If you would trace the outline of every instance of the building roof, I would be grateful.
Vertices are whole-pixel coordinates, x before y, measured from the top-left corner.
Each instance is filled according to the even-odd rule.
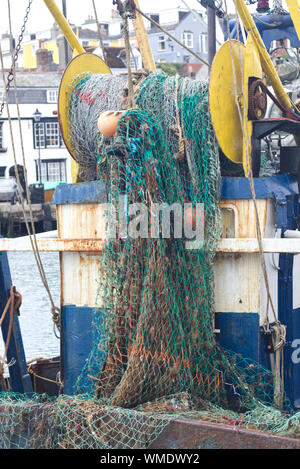
[[[188,11],[179,11],[179,21],[175,23],[166,24],[160,23],[167,31],[170,31],[175,30],[178,25],[187,17],[192,13]],[[159,32],[162,33],[162,32],[158,27],[151,23],[151,26],[149,32],[148,30],[148,34],[159,33]]]
[[[184,75],[193,73],[197,74],[203,65],[204,64],[194,63],[186,63],[180,68],[179,73],[179,75],[184,76]]]
[[[18,88],[23,88],[21,87],[28,88],[58,88],[62,77],[62,72],[44,72],[44,73],[32,71],[24,72],[16,71],[16,83]]]
[[[78,31],[78,35],[80,39],[93,39],[97,40],[99,39],[98,32],[87,28],[79,28]]]

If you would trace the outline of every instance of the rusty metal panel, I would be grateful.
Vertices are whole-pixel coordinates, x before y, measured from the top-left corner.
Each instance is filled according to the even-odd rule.
[[[101,302],[101,296],[98,291],[99,281],[101,275],[100,268],[101,254],[98,249],[98,252],[65,252],[60,255],[61,269],[61,304],[66,305],[87,306],[92,307]],[[105,216],[107,204],[83,203],[85,204],[66,204],[57,206],[58,233],[59,237],[66,239],[97,239],[102,240],[105,235]]]
[[[300,449],[300,439],[288,437],[279,436],[269,433],[258,431],[242,429],[241,427],[208,423],[209,422],[197,422],[190,420],[174,420],[168,425],[157,439],[151,446],[150,449],[241,449]]]
[[[92,307],[96,305],[96,300],[99,292],[99,283],[101,275],[100,267],[101,259],[101,255],[87,252],[85,253],[61,253],[61,304],[66,305],[87,306]],[[97,305],[101,307],[101,295],[99,294]]]
[[[89,239],[61,239],[43,238],[37,240],[37,245],[40,252],[88,252],[101,253],[103,248],[103,240]],[[0,238],[0,251],[21,252],[32,251],[32,245],[28,236],[23,238]]]
[[[221,313],[232,312],[259,312],[260,306],[260,297],[259,293],[261,285],[260,276],[260,271],[261,267],[259,254],[218,254],[215,259],[215,311]]]
[[[234,214],[234,224],[236,233],[234,237],[245,238],[256,238],[256,225],[255,206],[253,200],[247,199],[234,199],[232,200],[221,200],[220,205],[221,211],[232,210]],[[257,199],[256,203],[262,234],[264,237],[265,235],[267,216],[268,199]],[[227,228],[226,223],[226,217],[223,218],[223,230]],[[230,219],[230,223],[232,223],[232,219]]]
[[[43,252],[89,252],[100,253],[103,249],[104,240],[100,239],[67,239],[41,238],[37,237],[37,241],[38,249]],[[217,253],[230,254],[246,254],[248,253],[255,254],[259,253],[259,247],[257,239],[235,238],[225,238],[220,240],[219,244],[217,248]],[[289,239],[281,238],[264,238],[262,241],[264,251],[266,255],[270,253],[287,253],[300,254],[300,238]],[[0,251],[24,252],[28,251],[32,251],[32,247],[29,236],[17,238],[0,238]]]
[[[215,260],[215,311],[222,313],[249,313],[256,312],[260,314],[260,320],[262,324],[266,310],[266,299],[264,279],[262,275],[258,241],[257,242],[255,206],[253,200],[243,199],[222,200],[220,205],[223,215],[223,238],[220,242]],[[288,244],[283,245],[281,240],[275,238],[275,210],[274,203],[268,199],[257,199],[256,203],[262,237],[269,235],[269,239],[263,239],[263,245],[265,252],[273,252],[282,248],[288,248]],[[270,277],[270,288],[274,304],[277,305],[277,272],[272,264],[272,256],[265,255],[268,277]],[[231,238],[233,233],[235,237]]]
[[[37,238],[38,249],[42,252],[90,252],[99,253],[103,250],[104,240],[100,239],[71,239]],[[226,238],[220,240],[217,250],[218,254],[255,254],[259,253],[259,246],[257,240],[253,238],[249,239],[243,238]],[[266,255],[270,253],[287,253],[300,254],[300,238],[291,239],[277,238],[262,239],[262,242],[264,251]],[[22,237],[20,238],[0,238],[0,251],[22,252],[32,251],[32,246],[28,237]]]
[[[94,203],[90,204],[84,203],[86,204],[73,204],[57,205],[57,212],[58,237],[66,239],[103,239],[105,236],[105,230],[106,222],[105,217],[107,205],[105,204],[96,204]]]

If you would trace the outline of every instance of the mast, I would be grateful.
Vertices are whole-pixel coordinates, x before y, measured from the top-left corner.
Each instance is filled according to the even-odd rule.
[[[212,63],[216,53],[216,14],[215,9],[211,8],[212,7],[207,6],[207,14],[208,36],[208,61],[211,65]]]

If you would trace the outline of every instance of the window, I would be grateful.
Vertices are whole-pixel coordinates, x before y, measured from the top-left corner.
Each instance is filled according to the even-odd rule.
[[[57,121],[49,120],[41,122],[37,123],[34,123],[34,148],[58,148],[64,146],[62,138],[60,133],[59,124]]]
[[[44,123],[35,123],[34,126],[34,144],[35,148],[45,148],[45,132]]]
[[[182,33],[182,41],[184,45],[190,48],[193,48],[193,33],[187,31]]]
[[[47,90],[47,102],[50,103],[57,103],[58,99],[58,90],[56,89],[52,90]]]
[[[158,37],[158,50],[160,51],[164,51],[166,50],[166,46],[165,35],[164,37],[163,35]]]
[[[41,160],[41,179],[39,173],[39,163],[37,159],[36,163],[37,180],[41,180],[44,182],[48,181],[59,182],[66,182],[66,159],[58,159],[56,160]]]
[[[108,31],[109,25],[107,24],[101,24],[100,26],[99,24],[101,31],[101,33],[104,35],[108,35]]]
[[[0,122],[0,152],[6,152],[7,150],[7,148],[4,148],[3,145],[3,123],[5,122],[1,121]]]
[[[49,147],[49,146],[54,147],[58,147],[60,146],[59,137],[60,137],[59,130],[59,124],[56,122],[47,122],[45,123],[45,127],[46,133],[45,131],[46,141],[46,146]]]
[[[199,43],[200,41],[200,52],[207,54],[208,52],[208,35],[204,33],[202,34],[200,34]]]
[[[233,205],[229,203],[221,203],[221,211],[223,228],[222,233],[222,237],[225,238],[232,238],[239,237],[239,226],[238,219],[239,221],[238,212],[236,206]]]

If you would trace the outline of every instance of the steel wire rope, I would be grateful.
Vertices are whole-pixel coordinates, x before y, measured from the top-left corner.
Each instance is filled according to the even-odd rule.
[[[18,56],[21,46],[21,44],[23,40],[23,36],[25,32],[26,24],[28,20],[28,18],[33,0],[29,0],[28,5],[26,9],[25,15],[22,27],[21,26],[21,31],[18,37],[18,41],[16,46],[15,48],[15,52],[13,56],[12,64],[5,83],[5,87],[7,91],[10,89],[10,85],[13,78],[13,65],[17,62]],[[3,95],[2,104],[1,102],[0,109],[0,117],[2,116],[3,110],[5,106],[4,97],[6,95]]]
[[[97,11],[95,3],[95,0],[92,0],[93,8],[94,11],[97,28],[99,40],[102,51],[103,56],[103,60],[107,63],[107,55],[105,49],[101,28],[101,25],[99,24]]]
[[[262,243],[262,239],[261,226],[257,206],[251,161],[250,150],[251,147],[250,142],[250,138],[248,130],[248,125],[245,132],[244,122],[247,122],[247,110],[245,106],[243,108],[244,115],[243,118],[240,111],[239,114],[246,154],[246,164],[249,183],[255,210],[257,238],[258,242],[263,273],[265,283],[267,292],[267,311],[265,321],[266,328],[269,329],[269,322],[268,313],[269,303],[271,307],[274,317],[275,324],[280,322],[277,319],[270,291],[269,284]],[[244,85],[244,70],[241,66],[241,78],[242,76],[241,84],[242,94],[244,102],[246,103]],[[233,71],[234,75],[236,73],[233,60],[231,37],[229,33],[228,33]],[[237,29],[237,35],[239,47],[239,54],[240,64],[242,63],[241,58],[241,54],[239,38],[239,29]],[[240,109],[238,98],[237,87],[235,87],[236,100],[239,111]],[[236,11],[235,17],[236,19],[236,25],[239,25],[237,10]],[[228,17],[227,13],[227,28],[229,28]],[[227,8],[226,1],[225,3]]]
[[[233,58],[232,41],[229,29],[229,19],[227,5],[227,1],[225,0],[226,18],[228,36],[229,40],[231,60],[232,64],[234,82],[235,98],[242,131],[246,154],[246,165],[251,193],[254,204],[256,221],[256,229],[257,237],[261,259],[263,271],[268,297],[269,298],[275,322],[279,322],[276,317],[275,310],[271,296],[267,274],[262,241],[261,225],[258,213],[256,197],[254,184],[252,168],[250,160],[250,139],[247,125],[245,132],[244,123],[244,119],[246,122],[247,116],[247,110],[245,106],[243,110],[244,116],[242,114],[238,98],[237,81],[235,66]],[[244,74],[243,67],[241,66],[242,86],[241,86],[244,102],[246,102],[245,98],[244,81]],[[238,26],[238,15],[236,9],[236,20]],[[241,53],[239,47],[240,63],[241,64]],[[238,43],[239,41],[239,30],[238,32]]]
[[[133,86],[133,79],[131,66],[130,59],[130,54],[131,50],[129,34],[129,27],[128,14],[125,6],[125,11],[123,15],[124,36],[125,48],[127,66],[128,74],[128,94],[129,108],[132,109],[135,107],[134,91]]]
[[[167,35],[173,40],[176,42],[199,60],[210,68],[211,68],[211,65],[206,61],[198,54],[194,52],[194,51],[184,44],[168,31],[158,23],[146,14],[143,12],[137,7],[136,6],[136,11],[139,13],[146,19]]]
[[[16,151],[14,141],[11,118],[8,101],[7,91],[5,88],[5,98],[10,131],[16,177],[18,186],[22,210],[24,215],[25,224],[28,234],[42,282],[48,295],[51,305],[51,310],[54,327],[54,335],[58,338],[55,327],[59,332],[60,308],[56,307],[53,300],[40,255],[35,230],[30,196],[28,184],[27,172],[23,136],[21,122],[16,82],[15,64],[13,61],[12,68],[13,74],[14,92],[16,101],[16,105],[21,146],[22,159],[23,161],[26,192],[28,203],[32,233],[28,222],[25,207],[25,203],[23,195],[23,190],[20,181],[19,173],[17,165]],[[10,5],[10,0],[8,0],[8,11],[9,23],[10,37],[12,37],[11,12]],[[3,81],[5,84],[5,78],[4,69],[2,48],[0,43],[0,52]],[[12,58],[13,58],[12,44],[10,41],[10,50]]]
[[[284,358],[283,351],[286,339],[286,328],[278,319],[276,315],[274,306],[270,291],[269,281],[267,271],[262,240],[262,234],[257,205],[250,154],[250,141],[248,127],[244,128],[244,122],[247,122],[247,111],[246,106],[243,107],[244,117],[242,116],[238,97],[236,71],[234,63],[232,45],[229,27],[229,19],[227,5],[227,1],[225,0],[225,10],[228,36],[229,40],[231,60],[233,72],[234,82],[235,98],[238,110],[242,131],[246,154],[246,161],[247,175],[255,210],[256,228],[256,232],[259,249],[260,260],[267,294],[267,301],[266,314],[263,326],[266,332],[270,332],[269,309],[270,304],[273,315],[275,326],[273,326],[277,342],[274,346],[274,351],[276,354],[276,361],[275,365],[274,376],[277,380],[274,386],[274,400],[278,406],[282,407],[284,383],[283,368],[283,362]],[[245,104],[244,73],[243,67],[241,65],[241,84],[242,96]],[[240,65],[242,64],[239,37],[239,29],[237,28],[238,33],[237,37],[239,46],[239,53]],[[237,8],[235,14],[237,27],[239,23]],[[236,7],[236,0],[234,0],[235,5]]]

